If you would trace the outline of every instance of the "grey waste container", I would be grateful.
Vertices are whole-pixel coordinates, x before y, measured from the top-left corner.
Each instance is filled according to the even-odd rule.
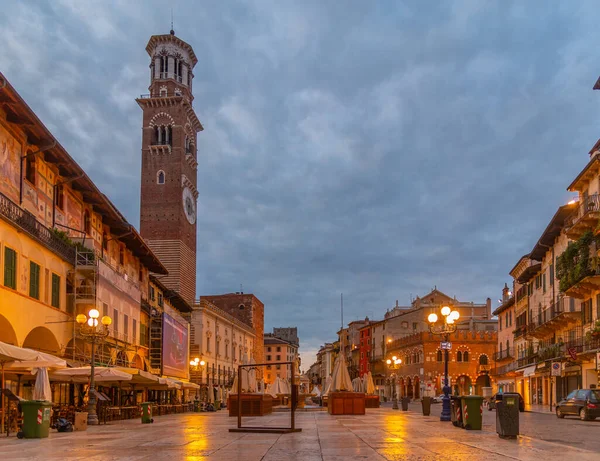
[[[408,406],[410,399],[407,397],[402,397],[401,401],[402,411],[408,411]]]
[[[495,401],[496,413],[496,430],[500,438],[516,438],[519,434],[519,394],[515,393],[506,393],[502,394],[498,394]]]

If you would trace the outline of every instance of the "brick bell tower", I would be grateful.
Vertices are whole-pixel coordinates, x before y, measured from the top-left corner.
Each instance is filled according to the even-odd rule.
[[[191,304],[195,301],[196,283],[196,206],[198,194],[197,187],[197,134],[203,128],[192,106],[193,96],[192,91],[193,69],[197,62],[197,58],[191,46],[177,37],[172,29],[169,34],[152,36],[145,49],[150,57],[150,79],[149,94],[136,99],[143,112],[140,227],[141,235],[168,270],[169,275],[160,279],[168,288],[176,291]]]

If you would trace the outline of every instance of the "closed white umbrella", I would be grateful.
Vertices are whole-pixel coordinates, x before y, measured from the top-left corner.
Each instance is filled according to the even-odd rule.
[[[48,370],[45,366],[41,368],[33,368],[32,373],[37,375],[33,392],[33,400],[41,400],[52,401],[52,392],[51,388],[48,374]]]
[[[365,393],[369,395],[375,394],[375,387],[372,375],[370,370],[366,376],[366,386]]]
[[[237,373],[234,377],[234,378],[231,390],[230,389],[230,394],[237,394],[238,390],[238,375]]]
[[[348,391],[352,390],[352,382],[348,372],[344,355],[340,354],[336,359],[332,376],[332,380],[329,386],[323,395],[328,396],[330,392],[335,391]]]
[[[354,392],[362,392],[362,382],[361,378],[358,377],[353,380],[352,381],[352,388]]]
[[[212,379],[209,379],[208,386],[208,402],[213,403],[214,403],[215,399],[214,394],[214,389]]]
[[[314,395],[316,397],[320,397],[321,393],[321,391],[319,387],[317,386],[315,386],[312,391],[312,395]]]

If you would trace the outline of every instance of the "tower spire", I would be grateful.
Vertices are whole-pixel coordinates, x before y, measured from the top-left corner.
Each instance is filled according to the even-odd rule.
[[[170,33],[171,35],[175,35],[173,21],[173,8],[171,8],[171,28]]]

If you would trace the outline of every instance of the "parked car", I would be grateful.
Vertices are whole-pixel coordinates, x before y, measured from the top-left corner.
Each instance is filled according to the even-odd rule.
[[[496,409],[496,405],[495,403],[497,399],[501,401],[503,393],[497,393],[485,401],[486,405],[487,405],[488,411],[493,411],[491,410]],[[524,412],[524,400],[520,393],[519,396],[519,410],[520,412]]]
[[[600,417],[600,390],[596,389],[583,389],[573,391],[557,404],[556,409],[556,414],[558,418],[563,418],[568,415],[578,415],[581,420],[593,420],[597,417]]]

